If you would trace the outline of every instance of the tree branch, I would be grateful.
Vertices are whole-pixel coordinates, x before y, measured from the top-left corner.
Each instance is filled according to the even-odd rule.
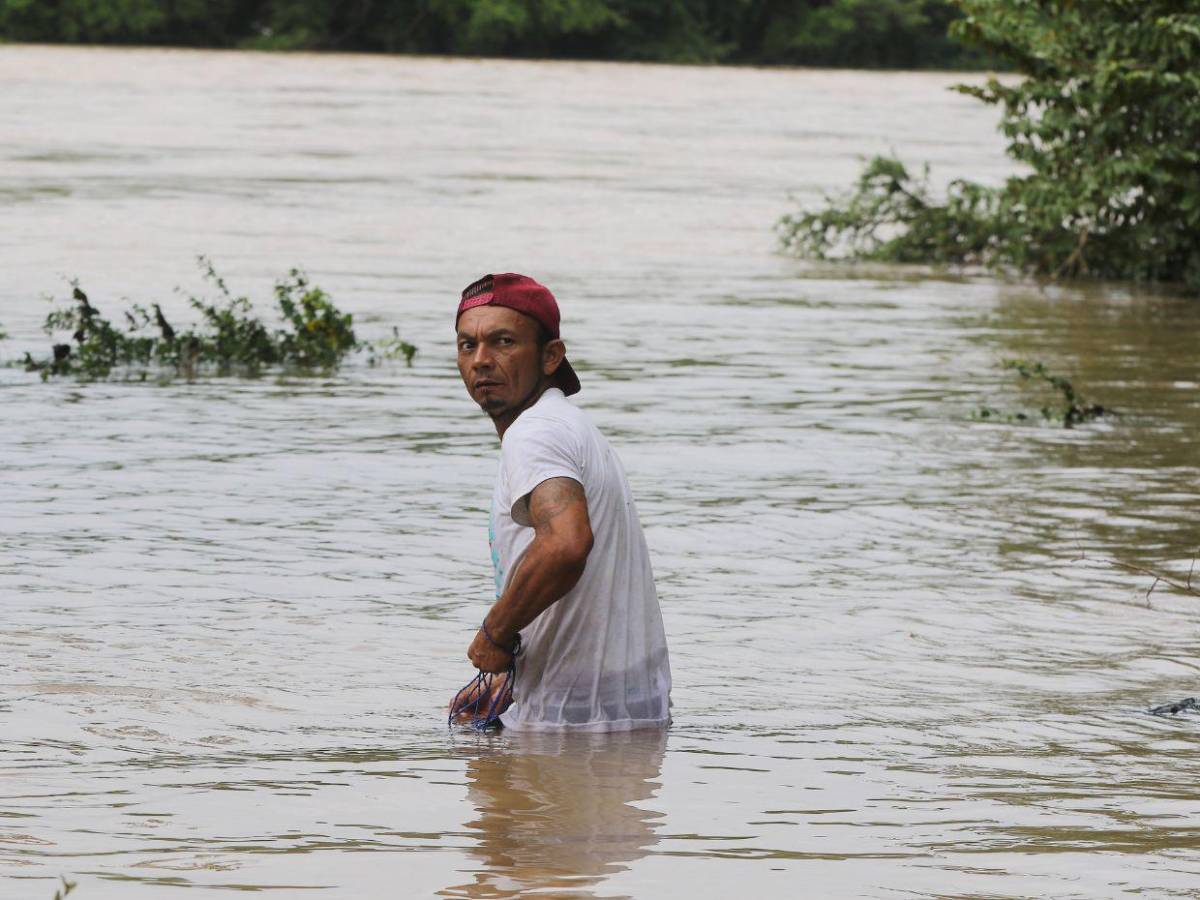
[[[1154,579],[1145,595],[1147,602],[1155,588],[1160,584],[1164,584],[1179,593],[1194,597],[1200,598],[1200,587],[1193,586],[1192,579],[1199,551],[1193,558],[1186,579],[1182,579],[1178,576],[1148,567],[1123,562],[1109,558],[1090,560],[1131,574],[1141,575]],[[1087,560],[1082,551],[1076,560]]]

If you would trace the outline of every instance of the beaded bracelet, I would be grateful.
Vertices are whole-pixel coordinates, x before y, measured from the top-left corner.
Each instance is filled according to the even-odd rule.
[[[507,648],[499,644],[492,636],[487,626],[485,619],[481,625],[481,629],[487,641],[497,648],[515,657],[521,654],[522,648],[521,636],[519,632],[516,634],[514,643],[512,648]]]

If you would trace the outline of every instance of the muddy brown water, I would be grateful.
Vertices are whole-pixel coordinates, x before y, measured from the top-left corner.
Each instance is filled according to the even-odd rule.
[[[1105,559],[1184,573],[1200,544],[1198,303],[1121,287],[1069,289],[907,270],[808,267],[775,254],[770,226],[781,213],[849,182],[864,155],[889,149],[934,164],[934,177],[1002,178],[1008,170],[990,111],[945,89],[954,76],[0,46],[0,65],[0,356],[45,348],[43,299],[77,276],[103,310],[156,299],[182,319],[196,252],[210,254],[233,287],[263,297],[273,278],[300,264],[376,339],[396,327],[421,349],[413,368],[353,362],[334,376],[202,379],[192,384],[42,383],[17,368],[0,369],[0,897],[50,898],[59,874],[79,881],[79,899],[270,894],[292,897],[1005,897],[1196,896],[1200,889],[1200,715],[1152,718],[1147,707],[1199,693],[1197,601],[1105,565]],[[485,521],[497,442],[456,381],[449,338],[456,290],[491,270],[529,271],[557,289],[586,407],[622,452],[651,544],[673,657],[675,723],[666,735],[536,737],[448,734],[440,709],[470,672],[462,654],[490,593]],[[1123,416],[1077,429],[972,422],[974,408],[1036,405],[998,364],[1010,355],[1042,360]]]

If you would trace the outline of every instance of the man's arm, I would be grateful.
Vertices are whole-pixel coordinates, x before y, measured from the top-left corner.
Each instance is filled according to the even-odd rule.
[[[535,531],[535,536],[511,578],[503,594],[494,604],[485,619],[488,632],[499,647],[495,646],[480,628],[468,651],[468,657],[477,668],[485,672],[504,672],[513,658],[504,648],[511,647],[518,632],[571,590],[582,575],[593,541],[584,488],[577,480],[565,477],[555,477],[540,483],[529,496],[529,519]]]

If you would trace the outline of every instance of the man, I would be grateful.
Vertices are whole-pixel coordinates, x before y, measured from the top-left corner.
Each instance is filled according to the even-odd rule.
[[[523,651],[517,656],[512,706],[500,718],[505,727],[524,730],[573,729],[615,731],[668,724],[670,671],[664,630],[647,549],[625,474],[612,448],[586,416],[565,398],[581,389],[559,334],[560,313],[552,293],[533,279],[517,274],[488,275],[464,289],[456,318],[458,368],[471,398],[491,417],[501,441],[501,462],[491,510],[490,537],[497,596],[467,652],[471,662],[483,673],[503,673],[510,667],[519,634]]]

